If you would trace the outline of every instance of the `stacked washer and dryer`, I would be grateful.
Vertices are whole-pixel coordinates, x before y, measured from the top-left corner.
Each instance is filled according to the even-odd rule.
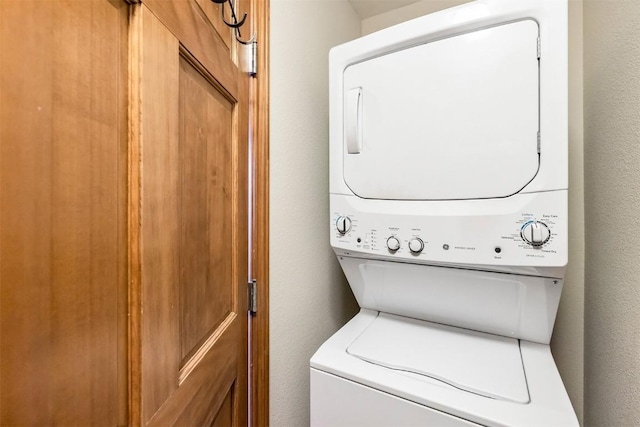
[[[398,25],[334,48],[330,54],[330,175],[331,243],[361,309],[359,314],[322,345],[311,360],[311,426],[474,426],[574,426],[578,423],[549,348],[567,262],[568,127],[567,122],[567,0],[479,0]]]

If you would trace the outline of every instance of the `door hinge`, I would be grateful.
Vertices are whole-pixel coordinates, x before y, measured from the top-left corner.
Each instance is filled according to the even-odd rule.
[[[255,279],[248,282],[248,299],[249,297],[248,305],[248,309],[251,314],[255,314],[257,311],[257,282]]]
[[[257,41],[250,41],[244,45],[246,70],[251,77],[255,77],[257,74]]]
[[[539,36],[537,39],[537,58],[540,59],[541,57],[541,39]]]

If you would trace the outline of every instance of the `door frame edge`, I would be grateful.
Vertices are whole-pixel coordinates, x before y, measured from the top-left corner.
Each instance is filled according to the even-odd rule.
[[[252,342],[250,358],[251,366],[250,389],[251,411],[250,418],[252,427],[269,425],[269,92],[269,20],[270,0],[252,0],[251,9],[254,15],[254,22],[258,44],[257,65],[257,73],[252,83],[254,87],[252,92],[256,98],[252,100],[255,110],[252,119],[253,136],[254,140],[253,149],[254,212],[253,219],[253,276],[257,283],[257,312],[251,316],[251,338]]]

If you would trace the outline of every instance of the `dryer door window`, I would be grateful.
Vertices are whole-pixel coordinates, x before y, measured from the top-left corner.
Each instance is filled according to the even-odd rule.
[[[347,67],[344,73],[344,180],[355,194],[363,198],[407,200],[446,200],[506,197],[521,191],[537,174],[540,158],[538,148],[539,114],[539,95],[538,24],[532,20],[525,20],[439,40],[381,56]]]

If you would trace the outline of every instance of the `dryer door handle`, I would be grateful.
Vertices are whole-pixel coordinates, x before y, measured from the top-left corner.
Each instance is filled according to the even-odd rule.
[[[358,87],[349,90],[347,94],[346,104],[345,125],[345,136],[348,154],[359,154],[362,149],[362,88]]]

